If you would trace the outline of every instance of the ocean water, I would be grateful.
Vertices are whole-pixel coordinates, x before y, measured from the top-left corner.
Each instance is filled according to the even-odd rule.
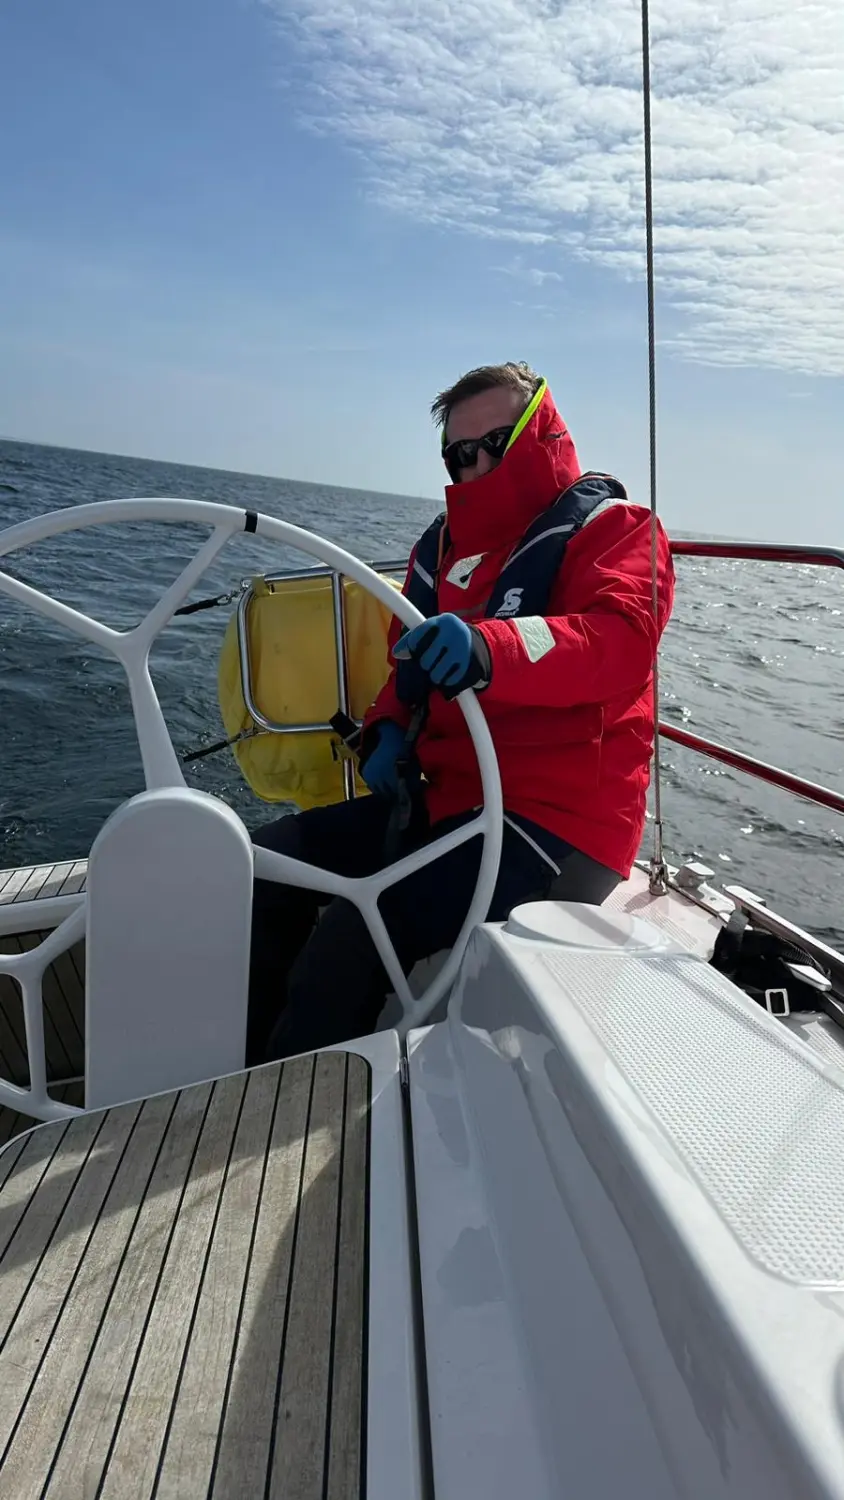
[[[820,783],[844,790],[844,574],[816,567],[677,559],[678,598],[661,657],[662,717]],[[143,785],[128,696],[120,667],[97,649],[0,595],[0,867],[83,856],[109,811]],[[696,856],[713,866],[721,883],[745,883],[797,922],[839,946],[844,944],[844,819],[665,742],[662,748],[663,813],[669,855],[676,860]],[[54,448],[0,441],[0,528],[49,510],[117,497],[181,496],[243,505],[308,526],[367,560],[404,555],[437,508],[436,502]],[[140,524],[81,531],[40,544],[4,563],[9,572],[118,628],[135,624],[189,557],[203,534],[198,528]],[[180,753],[223,737],[216,697],[216,661],[229,610],[219,609],[173,621],[154,650],[151,669],[175,746]],[[301,565],[306,559],[242,536],[226,548],[195,594],[216,594],[263,568]],[[251,828],[278,813],[253,798],[228,751],[187,767],[190,782],[230,801]]]

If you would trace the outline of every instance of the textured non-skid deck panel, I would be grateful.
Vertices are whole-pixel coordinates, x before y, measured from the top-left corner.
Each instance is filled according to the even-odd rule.
[[[48,1079],[64,1080],[81,1075],[84,1069],[84,988],[85,954],[84,942],[80,942],[56,959],[44,975],[42,990],[44,1001],[44,1036]],[[9,976],[0,974],[0,1076],[15,1084],[27,1086],[29,1079],[22,1001],[19,987]],[[48,932],[39,930],[13,935],[0,935],[0,953],[18,953],[29,950],[46,937]]]
[[[723,925],[720,919],[677,892],[670,890],[663,895],[655,896],[650,892],[647,874],[635,866],[628,880],[620,884],[603,904],[606,909],[640,917],[659,929],[685,949],[707,959],[711,956],[717,935]]]
[[[592,954],[587,961],[556,951],[542,951],[540,959],[565,997],[581,1011],[609,1056],[684,1161],[748,1255],[766,1270],[791,1282],[844,1285],[844,1181],[839,1144],[844,1138],[844,1086],[821,1059],[814,1060],[790,1034],[707,964],[683,957],[664,964]]]
[[[357,1500],[363,1491],[370,1074],[368,1064],[354,1054],[326,1052],[36,1130],[0,1153],[0,1495],[5,1500],[241,1500]]]

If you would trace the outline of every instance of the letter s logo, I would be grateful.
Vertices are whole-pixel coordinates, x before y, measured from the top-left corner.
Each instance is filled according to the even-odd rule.
[[[523,588],[512,588],[507,590],[501,605],[497,610],[495,616],[497,618],[511,617],[517,614],[521,607]]]

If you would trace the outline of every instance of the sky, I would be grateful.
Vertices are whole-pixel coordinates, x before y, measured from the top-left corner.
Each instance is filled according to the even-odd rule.
[[[4,0],[0,12],[0,436],[428,497],[444,482],[428,408],[435,392],[477,363],[524,358],[547,377],[586,466],[618,473],[634,499],[648,501],[647,352],[644,259],[640,14],[632,0],[216,0]],[[651,0],[660,511],[671,528],[756,538],[844,543],[844,31],[839,0]]]

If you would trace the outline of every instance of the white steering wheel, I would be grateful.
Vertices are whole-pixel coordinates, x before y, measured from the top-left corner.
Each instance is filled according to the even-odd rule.
[[[258,877],[347,898],[360,909],[402,1007],[401,1034],[424,1021],[454,979],[473,928],[485,919],[495,886],[500,857],[503,826],[502,794],[495,751],[487,725],[473,691],[467,690],[457,697],[477,753],[483,793],[483,808],[472,821],[371,876],[357,880],[339,876],[279,853],[254,848],[254,869]],[[149,654],[154,641],[231,538],[246,532],[303,551],[371,592],[410,628],[424,620],[420,612],[372,569],[336,545],[290,523],[239,507],[181,499],[139,499],[91,503],[58,511],[13,526],[0,533],[0,557],[59,534],[101,525],[143,521],[189,523],[210,527],[212,533],[142,621],[130,631],[116,631],[0,570],[0,591],[111,652],[121,663],[127,676],[146,785],[149,790],[186,784],[149,671]],[[377,905],[382,892],[410,874],[479,834],[484,836],[480,867],[467,915],[448,960],[422,995],[414,999]],[[79,1112],[50,1098],[47,1092],[41,981],[48,964],[85,934],[85,900],[40,945],[20,955],[0,954],[0,971],[17,979],[22,991],[30,1078],[29,1090],[0,1079],[0,1104],[48,1120]]]

